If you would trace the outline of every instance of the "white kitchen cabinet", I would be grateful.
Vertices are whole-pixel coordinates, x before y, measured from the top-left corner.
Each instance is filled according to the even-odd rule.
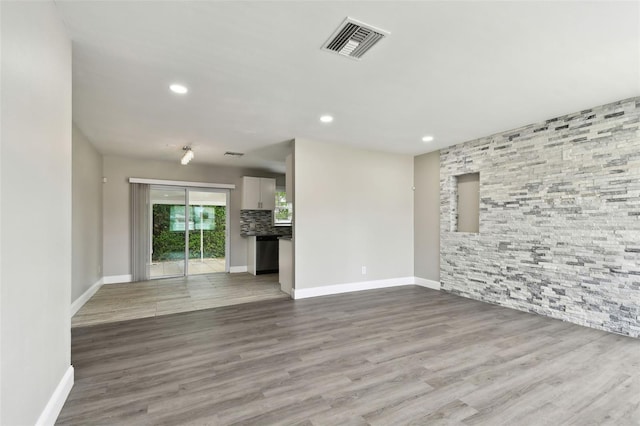
[[[252,177],[248,177],[244,176],[243,180],[242,209],[250,209],[255,210],[260,208],[261,195],[260,192],[260,178]]]
[[[245,176],[243,179],[243,187],[242,204],[241,209],[250,210],[275,210],[275,198],[276,180],[271,178],[262,178]]]
[[[291,295],[294,283],[293,268],[293,243],[292,239],[282,238],[279,241],[279,281],[282,291],[290,295]]]
[[[248,262],[247,268],[247,272],[253,275],[256,275],[256,236],[249,236],[247,239],[247,264]]]

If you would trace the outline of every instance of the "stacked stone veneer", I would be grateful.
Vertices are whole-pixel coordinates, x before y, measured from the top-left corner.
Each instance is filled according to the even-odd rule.
[[[444,290],[464,296],[517,309],[546,315],[583,325],[636,337],[640,335],[640,99],[633,98],[443,149],[440,154],[441,216],[441,285]],[[456,232],[456,175],[480,172],[480,225],[478,234]]]

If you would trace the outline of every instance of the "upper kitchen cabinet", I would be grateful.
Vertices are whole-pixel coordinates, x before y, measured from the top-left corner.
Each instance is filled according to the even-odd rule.
[[[272,178],[262,178],[245,176],[243,179],[243,187],[242,204],[241,209],[246,210],[274,210],[275,206],[275,200],[276,180]]]

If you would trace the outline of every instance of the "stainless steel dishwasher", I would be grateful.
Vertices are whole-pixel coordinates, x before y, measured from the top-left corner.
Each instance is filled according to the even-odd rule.
[[[275,273],[279,271],[279,247],[278,236],[272,235],[268,236],[256,236],[256,275],[260,274]]]

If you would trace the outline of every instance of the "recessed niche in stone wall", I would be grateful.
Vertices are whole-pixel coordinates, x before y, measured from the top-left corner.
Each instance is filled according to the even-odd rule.
[[[455,176],[456,202],[457,219],[455,231],[460,232],[479,233],[479,173],[470,173],[462,175]]]

